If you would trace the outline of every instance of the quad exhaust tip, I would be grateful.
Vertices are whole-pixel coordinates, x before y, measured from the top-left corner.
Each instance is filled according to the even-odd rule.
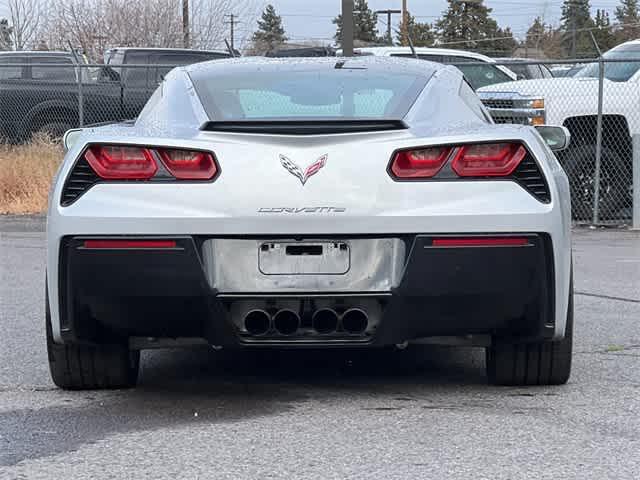
[[[271,317],[265,310],[257,309],[248,312],[245,317],[244,320],[245,329],[249,334],[258,336],[260,335],[264,335],[271,329]]]
[[[256,309],[248,311],[244,318],[244,328],[251,336],[263,336],[272,331],[284,336],[294,335],[300,329],[301,319],[298,313],[288,308],[278,310],[272,317],[266,310]],[[313,329],[319,334],[324,335],[334,333],[342,326],[342,330],[349,334],[363,334],[369,326],[369,318],[366,312],[359,308],[349,308],[341,316],[331,308],[320,308],[313,313],[311,321]]]
[[[284,309],[277,311],[273,318],[273,324],[274,328],[279,334],[287,336],[296,333],[300,326],[300,318],[298,314],[292,310],[288,309]]]
[[[344,330],[348,333],[353,334],[361,334],[365,332],[368,326],[369,320],[368,315],[362,310],[358,308],[351,308],[344,312],[342,319],[342,326]]]
[[[313,313],[312,320],[312,325],[315,331],[320,334],[327,334],[335,332],[338,327],[339,317],[335,310],[328,308],[322,308]]]

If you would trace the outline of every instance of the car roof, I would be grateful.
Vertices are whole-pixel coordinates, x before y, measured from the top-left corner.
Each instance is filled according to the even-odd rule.
[[[147,47],[140,48],[136,47],[115,47],[107,50],[107,52],[121,51],[123,52],[130,51],[153,52],[168,52],[191,53],[210,53],[230,55],[228,51],[224,50],[201,50],[181,48]]]
[[[416,61],[412,59],[392,57],[360,56],[352,57],[247,57],[223,59],[203,62],[181,67],[189,73],[196,73],[200,74],[206,71],[219,74],[245,72],[258,68],[262,71],[300,71],[318,69],[366,69],[373,72],[404,73],[429,78],[437,71],[448,67],[440,64],[424,60]]]
[[[1,51],[0,56],[36,56],[34,55],[43,56],[66,56],[73,57],[73,54],[71,52],[55,51],[49,51],[43,50],[45,51]]]
[[[485,55],[473,52],[462,50],[440,48],[422,47],[416,47],[414,51],[418,54],[447,55],[471,58],[490,63],[495,63],[495,61],[489,57]],[[366,47],[353,49],[356,51],[368,53],[380,56],[398,54],[412,54],[413,52],[410,47],[400,47]]]
[[[636,40],[631,40],[623,43],[617,46],[630,45],[640,45],[640,39],[634,39]]]
[[[518,57],[495,57],[494,60],[499,62],[503,61],[507,61],[517,63],[523,63],[525,62],[536,63],[544,60],[541,60],[528,58]]]

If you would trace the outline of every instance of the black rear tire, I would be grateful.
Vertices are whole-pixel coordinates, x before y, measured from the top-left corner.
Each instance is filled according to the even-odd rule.
[[[518,386],[541,385],[559,385],[564,384],[568,381],[571,371],[573,336],[573,285],[571,281],[565,335],[564,339],[557,341],[547,341],[532,343],[511,343],[498,340],[494,341],[492,345],[486,349],[486,371],[490,383],[496,385]]]
[[[593,217],[593,212],[595,189],[595,167],[596,145],[583,145],[570,148],[560,154],[560,161],[570,181],[572,212],[574,219],[578,221],[591,221]],[[609,148],[602,147],[599,198],[599,218],[604,221],[618,218],[628,196],[628,182],[624,179],[629,178],[621,158],[616,152]]]
[[[89,345],[57,344],[53,341],[49,303],[47,297],[46,306],[46,335],[48,358],[51,376],[55,385],[63,389],[74,390],[130,388],[136,385],[139,371],[140,351],[130,351],[126,345]]]

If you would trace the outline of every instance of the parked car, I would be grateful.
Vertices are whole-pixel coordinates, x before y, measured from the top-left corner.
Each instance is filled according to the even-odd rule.
[[[68,109],[70,101],[70,90],[76,91],[74,114],[77,122],[77,86],[80,73],[77,64],[83,60],[70,52],[42,51],[0,52],[0,136],[5,139],[17,140],[28,136],[37,131],[54,132],[60,135],[76,122],[69,121],[70,113]]]
[[[497,83],[513,81],[517,79],[517,75],[508,68],[497,64],[495,60],[481,54],[460,50],[420,47],[416,47],[415,52],[418,58],[444,64],[452,64],[461,70],[467,80],[474,89]],[[379,56],[413,58],[414,54],[409,47],[368,47],[354,49],[354,55]]]
[[[336,56],[336,51],[331,47],[307,47],[287,48],[285,47],[270,51],[265,54],[266,57],[323,57]]]
[[[568,128],[572,136],[572,146],[559,157],[571,180],[574,217],[579,220],[589,220],[592,216],[594,197],[594,179],[597,135],[598,89],[598,78],[599,64],[584,65],[573,77],[519,81],[480,88],[479,95],[497,123],[544,124],[562,125]],[[599,206],[602,218],[620,218],[629,214],[632,200],[631,184],[632,172],[632,136],[640,133],[640,115],[638,107],[640,103],[640,39],[619,45],[604,54],[604,60],[629,60],[621,63],[607,63],[604,70],[602,161]]]
[[[395,58],[361,58],[273,59],[256,57],[173,69],[133,124],[89,128],[66,135],[68,151],[52,189],[47,228],[47,278],[46,335],[50,370],[55,385],[72,390],[135,386],[141,349],[209,344],[225,349],[276,348],[315,348],[330,356],[336,347],[371,348],[422,342],[486,347],[488,381],[499,385],[553,385],[565,383],[570,375],[573,325],[572,278],[568,182],[547,144],[562,149],[568,138],[563,127],[541,129],[493,124],[477,96],[454,67]]]
[[[206,61],[231,57],[230,52],[217,50],[197,50],[173,48],[147,48],[119,47],[108,50],[105,54],[105,62],[108,68],[107,78],[117,81],[122,85],[122,118],[131,119],[136,117],[168,72],[174,67]],[[104,72],[100,79],[105,80]]]
[[[571,78],[584,67],[584,64],[578,64],[576,65],[561,65],[550,68],[553,78]]]
[[[553,78],[553,74],[547,66],[543,64],[533,63],[535,60],[520,58],[515,58],[503,57],[501,58],[495,58],[496,62],[503,65],[516,74],[518,80],[529,79]]]
[[[16,52],[0,53],[0,135],[11,141],[23,141],[36,132],[42,132],[60,138],[66,130],[79,125],[81,112],[84,124],[111,122],[136,117],[168,71],[177,66],[214,59],[230,57],[229,53],[214,51],[198,51],[174,49],[152,49],[118,48],[110,51],[106,67],[96,68],[80,67],[77,56],[68,52]],[[79,94],[82,98],[82,112],[79,107]],[[24,66],[10,66],[6,64],[21,64]],[[82,79],[81,86],[78,80],[81,74]]]

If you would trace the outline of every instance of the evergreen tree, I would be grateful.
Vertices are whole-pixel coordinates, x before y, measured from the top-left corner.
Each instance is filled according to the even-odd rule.
[[[489,55],[496,56],[510,56],[518,46],[518,42],[514,39],[513,33],[509,27],[503,28],[497,27],[495,31],[490,35],[496,39],[495,41],[485,43],[487,44],[483,46],[483,51]]]
[[[266,7],[258,23],[258,30],[252,35],[253,49],[255,53],[274,50],[286,42],[288,39],[285,35],[285,31],[282,25],[281,17],[277,14],[273,5],[269,4]]]
[[[517,44],[509,28],[503,29],[499,28],[497,22],[490,17],[491,9],[485,6],[483,0],[448,0],[448,7],[443,16],[436,24],[439,34],[439,39],[445,46],[462,49],[472,50],[492,55],[510,55]]]
[[[0,50],[11,50],[13,45],[11,39],[12,27],[10,27],[7,19],[3,18],[4,19],[0,19]]]
[[[595,26],[590,14],[590,0],[564,0],[562,8],[561,26],[560,29],[563,35],[563,49],[565,54],[572,58],[589,57],[593,57],[595,53],[595,49],[589,33],[589,30]]]
[[[407,20],[408,33],[415,47],[432,47],[435,41],[435,33],[431,24],[418,22],[416,20],[410,13],[407,13]],[[403,21],[401,21],[396,35],[397,44],[402,44],[403,38],[402,34],[403,30]]]
[[[616,39],[611,27],[612,27],[608,12],[598,9],[595,16],[593,34],[600,50],[604,52],[616,45]]]
[[[370,9],[366,0],[355,0],[354,5],[353,24],[354,22],[354,41],[358,41],[365,44],[374,43],[384,43],[384,38],[378,37],[377,22],[377,15]],[[331,21],[336,25],[336,33],[334,37],[339,44],[342,45],[342,15],[339,15]]]
[[[524,46],[529,49],[533,49],[538,53],[542,52],[547,58],[560,58],[562,55],[561,35],[559,30],[554,29],[550,26],[544,24],[541,18],[537,17],[529,28],[527,34]]]
[[[615,17],[619,25],[616,33],[617,41],[622,42],[640,38],[640,9],[639,0],[621,0],[621,5],[616,8],[615,13]]]
[[[541,18],[542,17],[536,17],[532,25],[528,29],[526,34],[526,38],[525,42],[527,47],[537,49],[541,48],[546,32],[545,26]]]

